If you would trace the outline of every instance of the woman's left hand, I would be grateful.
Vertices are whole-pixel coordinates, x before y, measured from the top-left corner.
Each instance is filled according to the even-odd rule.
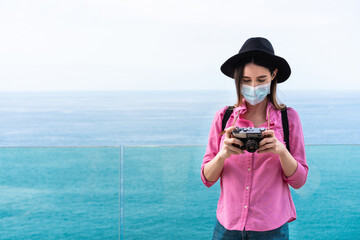
[[[262,133],[264,137],[261,141],[260,140],[258,151],[257,149],[257,153],[266,153],[270,152],[279,155],[284,151],[286,151],[286,148],[284,144],[279,141],[278,140],[275,135],[273,130],[267,130],[263,132]]]

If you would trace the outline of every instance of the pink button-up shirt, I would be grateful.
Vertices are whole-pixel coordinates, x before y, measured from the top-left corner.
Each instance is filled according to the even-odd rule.
[[[224,166],[220,178],[220,182],[221,192],[217,207],[217,219],[226,229],[231,230],[262,231],[267,231],[275,229],[288,222],[294,221],[296,217],[295,207],[290,192],[289,185],[296,189],[302,187],[305,183],[307,178],[308,170],[305,153],[303,133],[299,117],[296,111],[291,108],[287,108],[289,127],[289,131],[290,153],[298,163],[298,167],[292,176],[286,177],[283,172],[278,155],[271,153],[261,153],[263,154],[245,152],[244,154],[234,155],[225,160]],[[204,166],[215,157],[222,147],[225,135],[220,136],[222,125],[222,120],[227,107],[224,107],[216,113],[211,126],[208,144],[201,168],[201,178],[204,184],[208,187],[212,186],[215,182],[207,181],[204,175]],[[276,109],[269,101],[268,103],[267,110],[270,121],[270,129],[274,130],[276,138],[284,144],[281,111]],[[232,126],[236,116],[240,111],[239,118],[235,121],[235,126],[242,127],[254,127],[252,122],[241,117],[246,111],[246,105],[244,104],[235,108],[227,123],[226,128]],[[268,122],[257,127],[263,127],[268,128]]]

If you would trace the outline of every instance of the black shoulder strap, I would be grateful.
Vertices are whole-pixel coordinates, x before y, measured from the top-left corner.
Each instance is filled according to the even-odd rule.
[[[289,152],[290,152],[289,137],[289,129],[288,118],[286,105],[281,111],[282,119],[282,123],[284,136],[284,140],[286,144],[286,146]]]
[[[226,124],[234,108],[234,106],[228,106],[228,108],[227,108],[223,118],[222,121],[222,131],[224,131],[226,126]]]

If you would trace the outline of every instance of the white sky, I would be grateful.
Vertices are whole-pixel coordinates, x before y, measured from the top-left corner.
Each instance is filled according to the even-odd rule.
[[[101,90],[155,90],[182,89],[187,90],[234,89],[234,82],[220,72],[220,65],[237,52],[248,37],[260,36],[268,38],[272,42],[276,54],[287,59],[292,69],[292,75],[288,81],[280,85],[280,89],[349,89],[360,90],[360,75],[357,71],[360,64],[360,1],[302,0],[304,1],[282,0],[273,1],[207,0],[66,0],[51,1],[47,0],[18,1],[14,0],[0,0],[0,91],[49,91],[82,90],[86,91]]]

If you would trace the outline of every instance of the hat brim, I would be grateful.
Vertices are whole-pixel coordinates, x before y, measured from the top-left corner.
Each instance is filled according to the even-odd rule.
[[[241,62],[246,60],[247,59],[252,56],[258,56],[263,58],[269,61],[269,65],[273,66],[278,69],[277,78],[277,83],[281,83],[287,80],[289,77],[291,73],[291,69],[289,65],[286,60],[278,56],[269,54],[270,53],[262,52],[264,51],[252,50],[254,51],[249,51],[240,53],[235,55],[230,58],[224,63],[222,65],[220,69],[227,76],[231,78],[234,78],[234,73],[236,65],[241,64]]]

